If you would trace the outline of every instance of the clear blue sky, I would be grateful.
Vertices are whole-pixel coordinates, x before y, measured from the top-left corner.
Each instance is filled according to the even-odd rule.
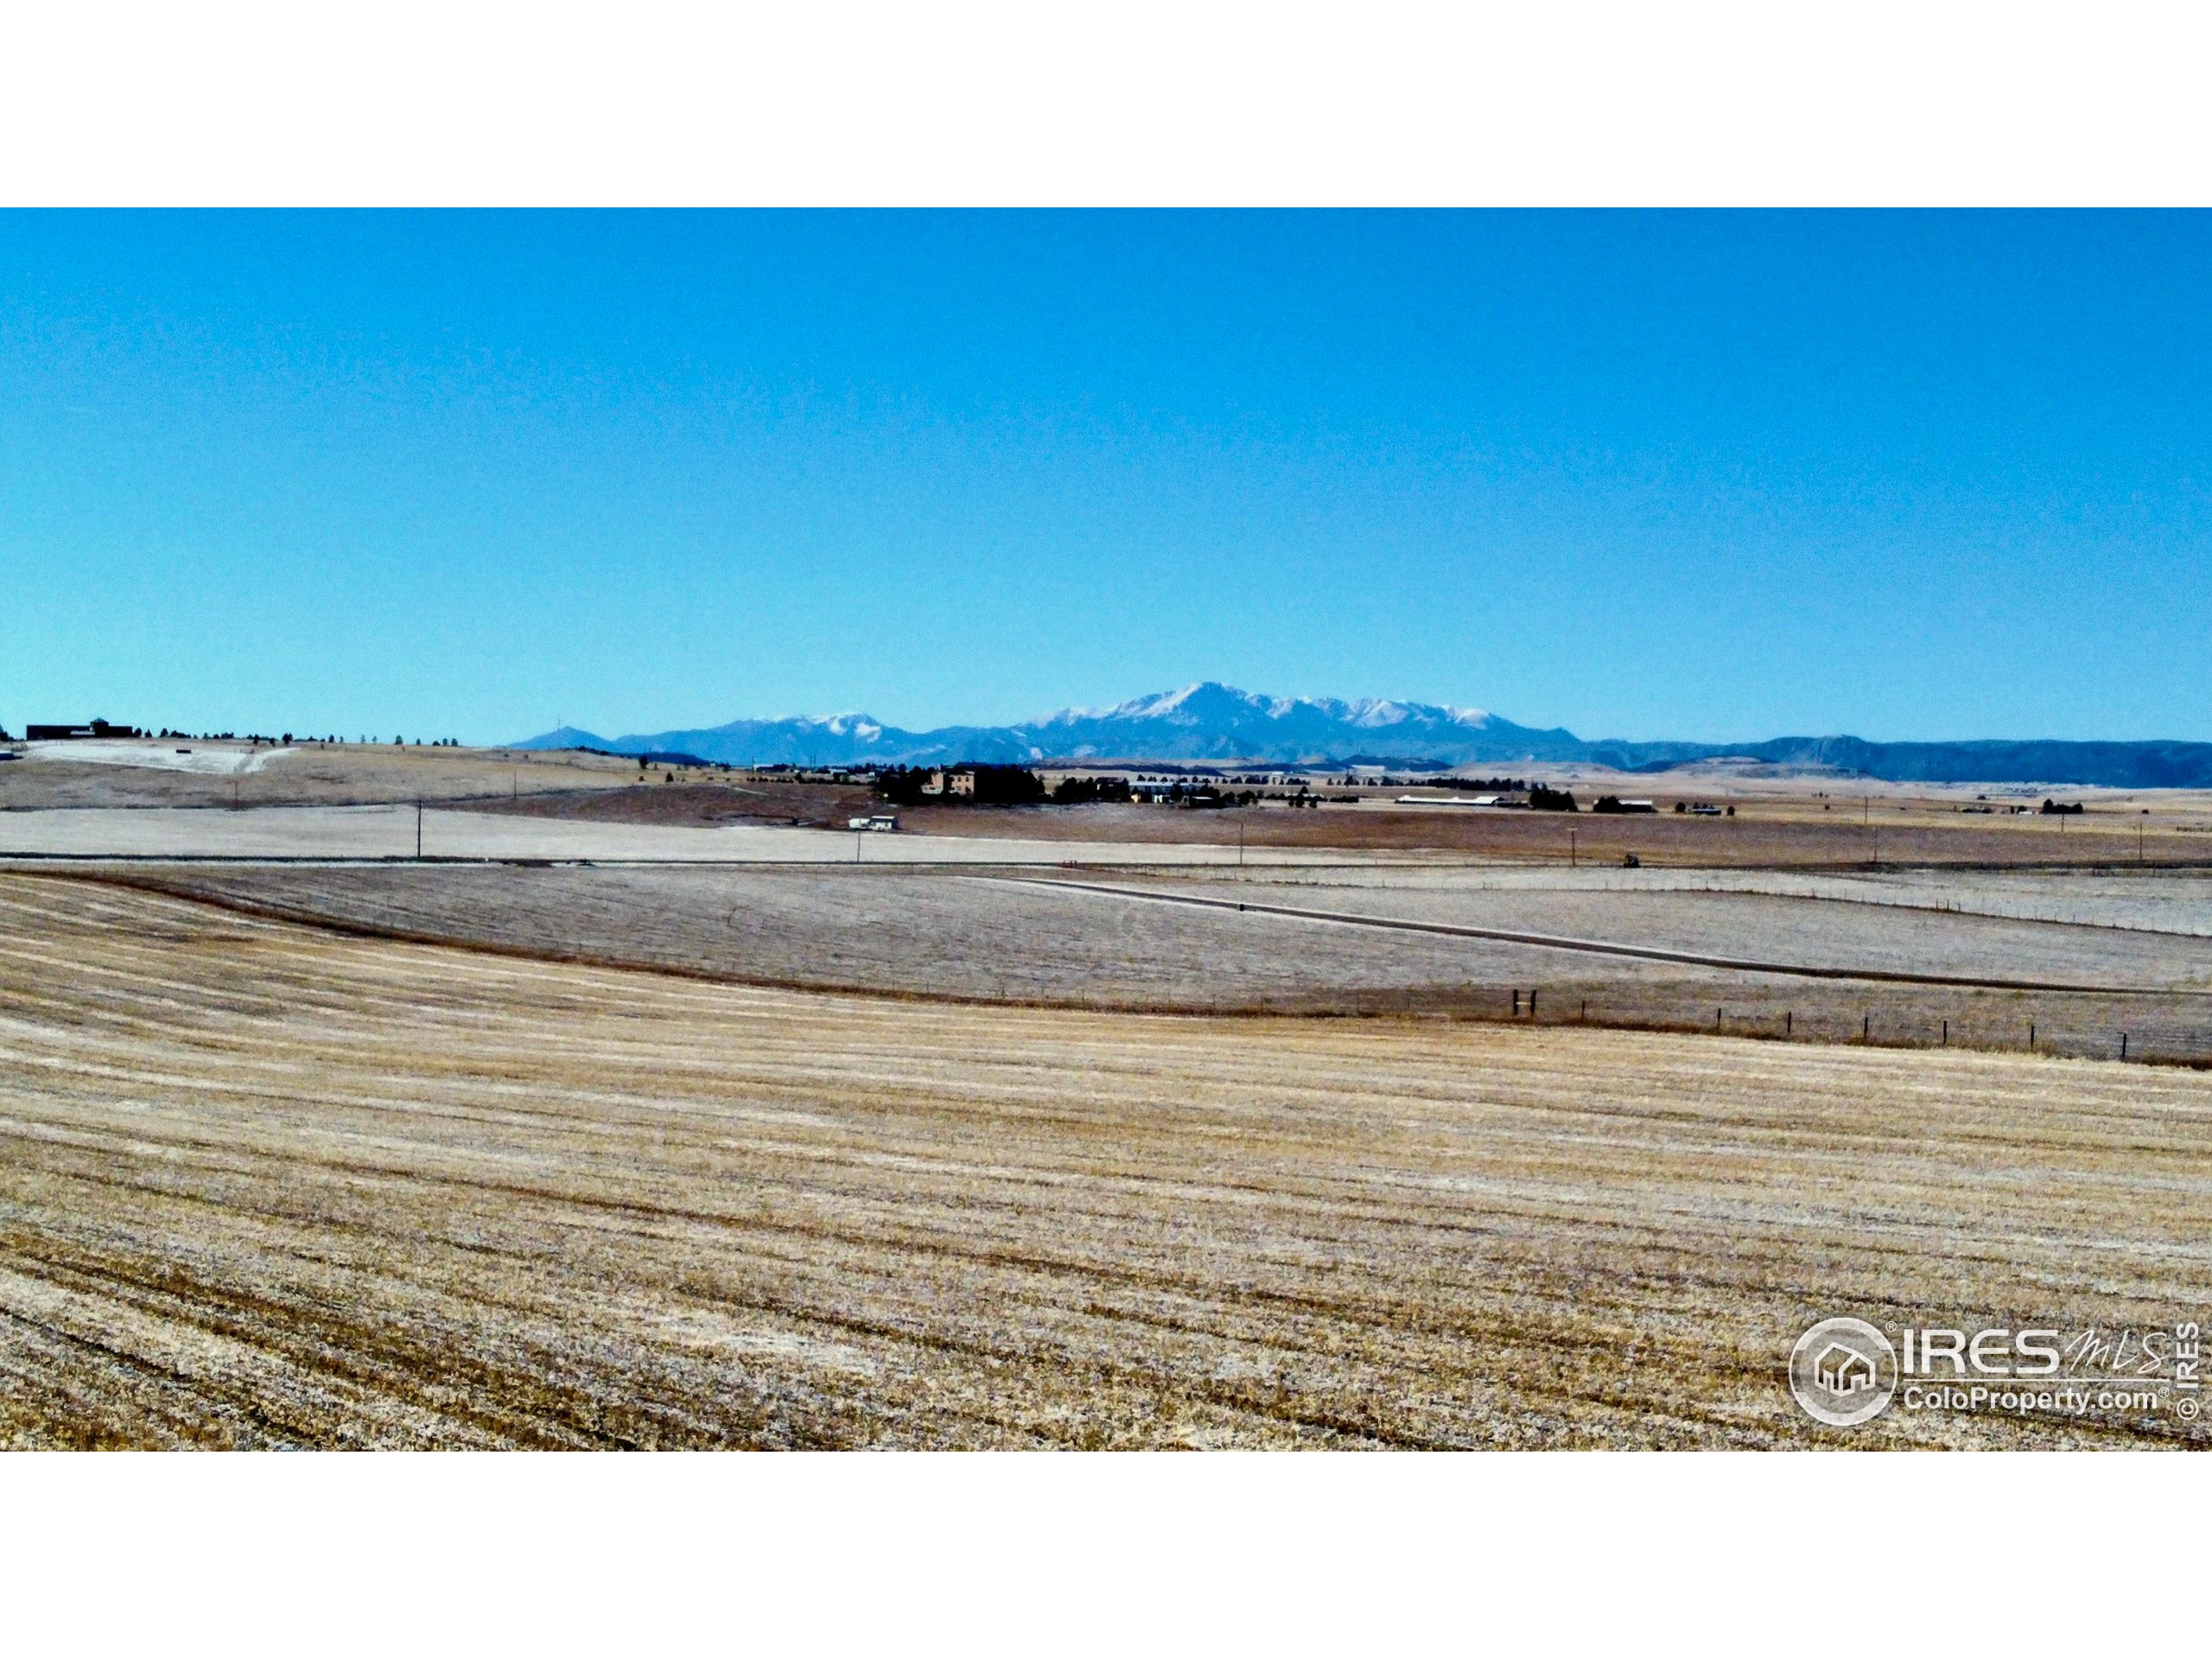
[[[2212,737],[2212,219],[2202,214],[618,214],[0,215],[0,724],[94,716],[178,726],[509,739],[568,722],[613,733],[858,708],[903,726],[1007,720],[1211,677],[1276,693],[1392,696],[1478,706],[1588,735],[1719,739],[1848,730],[1872,737]]]

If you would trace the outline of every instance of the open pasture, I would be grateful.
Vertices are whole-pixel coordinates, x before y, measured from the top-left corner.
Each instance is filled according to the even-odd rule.
[[[1687,890],[1664,872],[1587,873],[1541,886],[1542,872],[1349,869],[1131,872],[645,867],[537,869],[482,866],[118,867],[120,878],[296,918],[334,922],[372,933],[757,984],[1135,1011],[1524,1017],[1531,991],[1538,1022],[1658,1027],[1818,1040],[2024,1048],[2116,1057],[2125,1033],[2129,1058],[2212,1063],[2212,941],[2194,936],[2045,923],[1883,902]],[[1580,948],[1419,929],[1429,925],[1558,938]],[[1316,918],[1313,912],[1418,925],[1413,929]],[[1745,961],[1817,970],[1797,974],[1728,966]]]
[[[232,741],[176,739],[70,741],[35,745],[0,767],[0,848],[5,848],[5,814],[60,809],[113,810],[352,806],[431,801],[507,802],[594,792],[632,785],[638,772],[634,763],[577,752],[547,753],[372,744],[258,746]]]
[[[1640,817],[1407,806],[1398,798],[1421,786],[1321,784],[1326,805],[1295,810],[1279,801],[1214,811],[1147,805],[1004,808],[929,804],[901,810],[905,848],[880,857],[959,861],[979,842],[1022,847],[1031,861],[1217,861],[1241,844],[1263,862],[1420,861],[1618,868],[1630,854],[1651,868],[1874,873],[1889,867],[2212,869],[2212,791],[2044,789],[2087,807],[2082,817],[2012,816],[2005,810],[2039,792],[2010,788],[1985,801],[1971,786],[1895,785],[1827,776],[1768,776],[1700,768],[1651,775],[1520,766],[1573,791],[1586,807],[1605,793],[1654,798],[1660,811]],[[675,857],[687,831],[836,827],[875,804],[867,786],[766,777],[590,753],[365,744],[267,746],[184,741],[48,743],[0,766],[0,852],[291,856],[391,856],[407,837],[338,837],[310,809],[442,806],[448,855],[499,857],[527,847],[550,857]],[[267,820],[251,829],[201,820],[220,807]],[[1703,817],[1669,810],[1676,803],[1726,804],[1735,816]],[[59,809],[116,817],[40,819]],[[147,808],[181,809],[167,823],[141,816]]]
[[[1310,876],[1246,871],[1245,874],[1133,874],[1122,887],[1247,902],[1590,939],[1722,958],[1943,977],[2056,982],[2082,986],[2212,991],[2212,938],[2195,933],[2007,917],[1948,907],[1936,882],[1923,883],[1915,903],[1886,902],[1891,894],[1878,890],[1870,901],[1839,893],[1809,896],[1745,890],[1732,886],[1521,884],[1460,883],[1444,874],[1320,871]]]
[[[1962,814],[1957,798],[1891,793],[1862,817],[1859,798],[1822,803],[1794,792],[1744,796],[1734,817],[1708,818],[1672,813],[1628,817],[1400,806],[1396,789],[1365,792],[1358,802],[1294,810],[1276,801],[1244,808],[1194,810],[1154,805],[1001,808],[930,804],[900,810],[906,832],[935,839],[987,838],[1144,849],[1207,844],[1301,854],[1307,861],[1360,855],[1617,867],[1631,853],[1649,866],[1852,871],[1895,865],[2088,868],[2141,861],[2149,866],[2212,868],[2212,801],[2197,793],[2098,798],[2083,817],[2004,817]],[[734,822],[836,823],[836,813],[864,809],[866,792],[773,784],[685,784],[636,785],[611,798],[573,791],[545,795],[517,809],[545,817],[699,825]],[[1604,786],[1649,794],[1653,779],[1614,778]],[[1681,796],[1703,799],[1707,792],[1684,785]]]
[[[1759,1446],[1838,1443],[1789,1404],[1783,1363],[1797,1332],[1821,1315],[1979,1324],[2162,1322],[2206,1305],[2212,1077],[2013,1055],[1903,1053],[1601,1032],[1392,1020],[1222,1020],[929,1003],[728,986],[337,935],[84,881],[0,875],[0,1439],[16,1446]],[[2158,1445],[2198,1432],[2156,1417],[1960,1418],[1896,1412],[1848,1435],[1853,1444]]]
[[[1300,887],[1363,887],[1413,892],[1498,892],[1745,893],[2206,938],[2212,938],[2212,871],[2122,864],[2083,869],[1985,869],[1945,867],[1837,872],[1662,867],[1626,869],[1596,865],[1567,869],[1548,864],[1496,865],[1439,862],[1430,868],[1407,863],[1363,869],[1347,864],[1299,871],[1255,870],[1254,878]]]

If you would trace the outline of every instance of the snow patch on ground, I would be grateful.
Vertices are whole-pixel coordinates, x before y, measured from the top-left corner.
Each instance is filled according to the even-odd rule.
[[[255,748],[241,745],[144,741],[79,740],[36,742],[25,746],[23,759],[119,766],[213,775],[233,776],[258,772],[276,758],[298,752],[291,747]]]

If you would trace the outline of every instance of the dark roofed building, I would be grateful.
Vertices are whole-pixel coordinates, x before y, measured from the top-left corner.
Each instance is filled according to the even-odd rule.
[[[64,741],[105,738],[135,738],[143,735],[137,728],[113,725],[105,720],[96,719],[86,724],[29,724],[26,729],[26,740],[31,741]]]

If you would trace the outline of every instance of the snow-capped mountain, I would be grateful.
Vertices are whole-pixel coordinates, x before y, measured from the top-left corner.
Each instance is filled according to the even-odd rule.
[[[1050,758],[1322,763],[1364,760],[1461,761],[1496,759],[1567,759],[1580,745],[1570,732],[1526,728],[1480,710],[1383,700],[1274,697],[1208,682],[1099,709],[1066,709],[1015,728],[1032,748]]]
[[[1529,728],[1480,710],[1389,700],[1273,697],[1207,681],[1100,709],[1070,709],[1015,725],[904,731],[860,714],[760,721],[607,739],[567,726],[512,747],[539,749],[585,747],[629,754],[682,753],[734,764],[852,765],[1054,761],[1484,766],[1525,761],[1587,762],[1632,772],[1724,756],[1901,781],[2075,784],[2128,788],[2212,787],[2212,744],[2178,741],[2095,742],[2046,741],[1879,743],[1849,736],[1787,737],[1743,744],[1580,739],[1563,728]]]
[[[1364,760],[1452,763],[1478,760],[1577,759],[1585,746],[1569,732],[1527,728],[1482,711],[1387,700],[1272,697],[1206,682],[1101,709],[1068,709],[1016,725],[905,731],[860,714],[736,721],[720,727],[603,738],[569,727],[513,746],[530,748],[590,747],[623,753],[680,753],[729,763],[820,765],[1074,760],[1323,764]]]

